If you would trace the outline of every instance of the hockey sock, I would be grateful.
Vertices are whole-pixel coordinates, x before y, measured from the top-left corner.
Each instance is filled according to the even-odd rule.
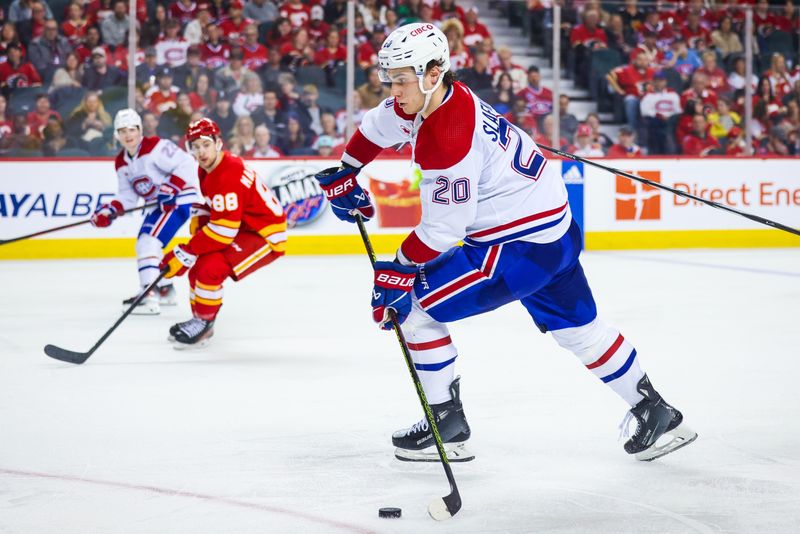
[[[450,337],[447,327],[443,324],[436,321],[421,309],[414,298],[409,316],[402,327],[410,353],[424,390],[429,404],[438,404],[451,400],[450,385],[454,379],[457,350]]]
[[[580,327],[557,330],[551,333],[561,346],[573,352],[590,371],[613,390],[631,406],[635,406],[643,397],[637,390],[637,384],[644,374],[639,364],[636,350],[617,330],[606,325],[597,318],[590,323]]]
[[[161,242],[156,238],[148,234],[140,234],[137,239],[136,248],[137,260],[140,283],[141,287],[147,287],[159,276],[159,265],[163,255]]]

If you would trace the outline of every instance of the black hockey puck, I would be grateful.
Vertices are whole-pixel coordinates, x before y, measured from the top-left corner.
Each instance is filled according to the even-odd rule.
[[[402,513],[400,508],[388,507],[380,508],[377,515],[381,518],[400,518]]]

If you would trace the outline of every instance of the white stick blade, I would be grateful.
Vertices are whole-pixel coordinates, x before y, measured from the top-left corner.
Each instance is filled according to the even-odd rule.
[[[452,516],[449,511],[445,502],[442,498],[438,498],[430,502],[428,509],[429,515],[435,520],[439,521],[443,521],[451,518]]]

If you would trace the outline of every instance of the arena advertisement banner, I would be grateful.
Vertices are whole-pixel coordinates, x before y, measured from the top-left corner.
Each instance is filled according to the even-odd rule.
[[[587,248],[665,248],[704,247],[800,246],[800,239],[787,233],[771,229],[742,217],[628,179],[591,166],[585,166],[585,216]],[[602,163],[687,193],[795,227],[800,227],[800,159],[677,159],[667,160],[646,158],[634,160],[603,160]]]

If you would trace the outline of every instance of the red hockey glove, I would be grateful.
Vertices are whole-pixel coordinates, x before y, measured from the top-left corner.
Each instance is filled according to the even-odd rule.
[[[118,217],[123,215],[125,210],[122,204],[118,200],[114,200],[108,203],[98,206],[91,218],[91,224],[96,227],[107,227]]]
[[[183,275],[187,270],[193,266],[197,259],[197,255],[193,254],[189,249],[187,245],[178,245],[165,255],[160,265],[162,271],[167,270],[165,277],[170,278]]]

